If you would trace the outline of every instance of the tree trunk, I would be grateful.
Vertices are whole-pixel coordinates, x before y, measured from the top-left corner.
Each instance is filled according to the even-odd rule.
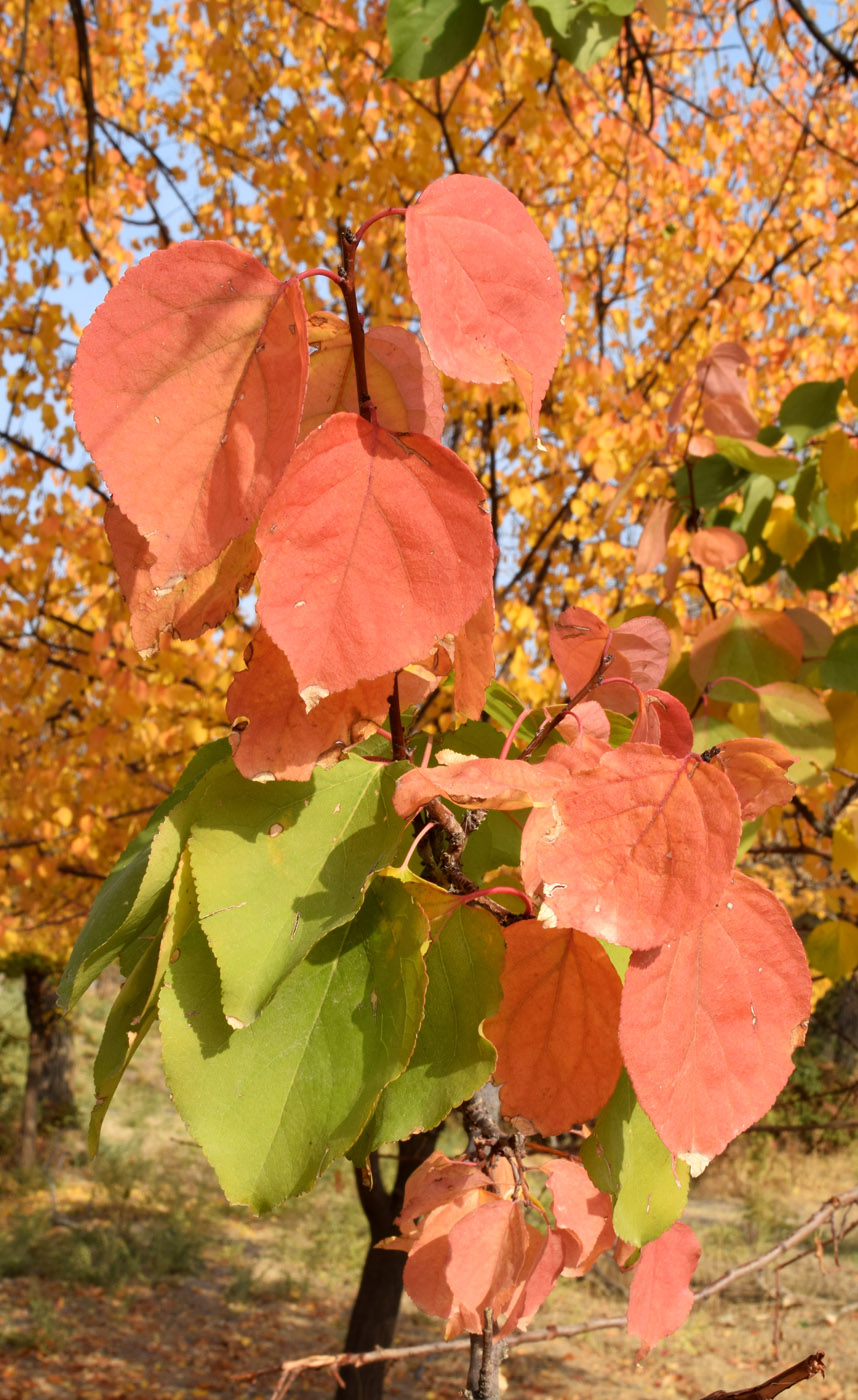
[[[35,965],[26,968],[24,974],[25,1007],[29,1026],[28,1061],[20,1130],[19,1166],[26,1171],[36,1165],[39,1128],[45,1124],[62,1125],[74,1119],[74,1098],[70,1080],[71,1064],[71,1031],[58,1011],[53,979],[50,973]]]
[[[431,1154],[439,1131],[417,1134],[399,1145],[399,1161],[396,1179],[391,1192],[386,1191],[381,1180],[377,1154],[371,1156],[372,1183],[368,1186],[357,1169],[355,1174],[359,1199],[370,1228],[371,1243],[367,1253],[344,1344],[346,1352],[367,1351],[377,1346],[386,1347],[392,1343],[401,1301],[403,1272],[407,1255],[400,1251],[377,1250],[373,1247],[381,1240],[398,1232],[394,1223],[401,1210],[406,1182],[411,1173]],[[344,1367],[341,1373],[345,1388],[338,1387],[335,1392],[337,1400],[382,1400],[386,1364],[378,1363],[358,1368]]]

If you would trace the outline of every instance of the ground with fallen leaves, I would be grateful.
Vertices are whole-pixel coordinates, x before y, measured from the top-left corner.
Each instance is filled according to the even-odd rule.
[[[54,1142],[42,1168],[24,1181],[7,1171],[0,1206],[0,1395],[6,1400],[165,1400],[227,1395],[235,1400],[269,1400],[282,1360],[339,1348],[364,1249],[364,1228],[347,1167],[329,1173],[317,1192],[261,1220],[226,1206],[210,1171],[172,1109],[160,1072],[157,1038],[152,1036],[135,1062],[107,1119],[102,1156],[87,1163],[82,1129]],[[514,1349],[505,1367],[506,1396],[577,1400],[637,1400],[675,1396],[696,1400],[714,1390],[746,1388],[818,1349],[826,1353],[828,1372],[789,1392],[802,1400],[846,1400],[858,1392],[858,1230],[842,1242],[837,1267],[825,1237],[778,1271],[755,1272],[695,1311],[684,1329],[636,1366],[634,1343],[620,1332],[607,1331]],[[809,1154],[794,1137],[758,1135],[718,1160],[696,1185],[687,1217],[704,1244],[695,1287],[768,1248],[830,1196],[858,1181],[858,1143],[843,1142],[835,1151]],[[623,1312],[625,1285],[610,1263],[583,1282],[564,1283],[534,1323],[534,1329]],[[387,1395],[452,1400],[461,1393],[466,1364],[462,1354],[392,1364]],[[95,999],[79,1022],[80,1100],[86,1104],[87,1075],[104,1007]],[[397,1344],[424,1343],[440,1337],[440,1326],[405,1303]],[[329,1398],[334,1390],[328,1374],[311,1371],[295,1381],[290,1395]],[[0,993],[4,1024],[16,1025],[15,988],[9,983]],[[21,1067],[5,1058],[0,1083],[12,1094]],[[444,1150],[457,1150],[453,1133]]]

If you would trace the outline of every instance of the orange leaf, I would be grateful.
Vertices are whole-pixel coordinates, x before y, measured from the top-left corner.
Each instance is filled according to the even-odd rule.
[[[620,1041],[623,1057],[639,1100],[666,1146],[674,1153],[694,1154],[708,1160],[769,1109],[792,1071],[792,1049],[810,1010],[810,977],[804,950],[785,909],[770,891],[737,871],[721,896],[689,929],[657,949],[632,954],[622,995]]]
[[[246,670],[237,674],[227,694],[227,716],[233,727],[231,738],[236,766],[247,778],[259,780],[263,778],[305,781],[319,761],[335,761],[347,745],[357,742],[386,719],[393,687],[393,675],[361,682],[348,691],[331,693],[308,713],[301,700],[289,661],[262,628],[245,651]]]
[[[478,1209],[462,1216],[449,1231],[449,1254],[445,1272],[446,1281],[453,1296],[457,1316],[452,1319],[445,1335],[452,1336],[463,1329],[476,1334],[482,1331],[484,1310],[489,1307],[497,1318],[503,1315],[518,1284],[526,1263],[528,1248],[528,1236],[521,1202],[494,1198],[480,1205]]]
[[[414,1234],[418,1219],[476,1189],[488,1189],[489,1182],[482,1168],[471,1162],[450,1159],[436,1149],[407,1179],[402,1208],[396,1222],[404,1235]]]
[[[499,1053],[494,1079],[499,1085],[504,1116],[524,1127],[548,1135],[566,1132],[572,1124],[594,1117],[611,1097],[622,1067],[618,1038],[621,981],[606,953],[594,939],[573,930],[547,929],[535,919],[512,924],[506,931],[506,959],[501,981],[503,998],[498,1015],[485,1022],[484,1032]]]
[[[397,781],[394,797],[394,806],[399,815],[408,822],[424,806],[437,796],[447,797],[462,807],[515,811],[530,805],[549,805],[566,773],[548,760],[538,765],[511,759],[467,759],[462,761],[457,754],[453,762],[425,769],[415,767]]]
[[[698,530],[692,536],[689,548],[690,557],[699,566],[727,569],[736,563],[748,553],[747,545],[742,535],[726,527],[715,526]]]
[[[773,740],[749,737],[723,741],[711,761],[725,772],[735,789],[740,802],[743,821],[752,820],[773,806],[788,803],[795,792],[795,785],[785,774],[795,759],[783,745]]]
[[[530,1321],[551,1292],[563,1268],[565,1255],[563,1232],[550,1229],[543,1236],[535,1226],[527,1224],[527,1248],[518,1286],[508,1303],[506,1320],[498,1331],[498,1337],[508,1336],[515,1328],[525,1330]]]
[[[150,570],[152,556],[148,542],[112,501],[106,508],[104,522],[113,553],[121,589],[129,609],[134,646],[145,658],[157,652],[160,635],[165,632],[185,640],[197,637],[207,630],[220,625],[237,604],[239,595],[249,588],[259,563],[259,554],[251,531],[230,543],[217,559],[193,573],[168,593],[153,588]]]
[[[629,1294],[627,1321],[627,1331],[642,1341],[637,1360],[645,1356],[656,1342],[678,1330],[689,1316],[694,1300],[689,1284],[700,1258],[701,1247],[691,1228],[682,1222],[675,1222],[665,1234],[643,1246],[640,1259],[633,1273]]]
[[[635,568],[638,573],[652,572],[665,559],[671,530],[671,523],[674,507],[672,502],[665,496],[656,501],[645,523],[636,549]]]
[[[227,544],[250,530],[282,474],[295,446],[308,372],[306,315],[300,283],[281,283],[252,257],[227,243],[185,242],[154,253],[126,273],[101,304],[84,332],[73,373],[73,397],[77,427],[117,504],[147,540],[153,555],[151,574],[156,587],[170,586],[216,559]]]
[[[457,633],[454,644],[454,702],[457,713],[468,719],[479,720],[484,707],[486,691],[495,674],[494,636],[495,632],[494,596],[492,591],[485,599],[476,612]]]
[[[549,633],[549,644],[552,655],[560,671],[570,697],[580,694],[597,673],[611,635],[611,629],[602,620],[585,608],[570,607],[560,615]]]
[[[532,218],[516,196],[493,181],[478,176],[458,174],[433,182],[407,210],[405,218],[408,279],[421,316],[421,330],[433,361],[443,373],[468,381],[492,384],[514,379],[523,395],[533,428],[537,427],[540,407],[564,346],[565,300],[553,254]]]
[[[416,335],[402,327],[382,325],[371,328],[365,337],[367,385],[380,425],[392,432],[414,432],[440,439],[444,426],[443,394],[439,377],[422,342]],[[326,336],[310,359],[309,376],[299,439],[303,439],[337,411],[359,412],[351,336],[346,322],[339,321],[340,333]]]
[[[542,895],[544,909],[559,926],[572,927],[621,945],[644,950],[675,938],[699,920],[699,909],[711,907],[729,880],[741,833],[738,799],[725,776],[694,756],[679,760],[648,744],[628,742],[604,756],[596,769],[580,773],[559,789],[551,812],[533,812],[525,825],[522,844],[522,869],[526,891],[535,899]]]
[[[329,419],[300,445],[260,522],[256,537],[261,551],[259,617],[275,641],[288,656],[305,703],[312,706],[321,696],[403,667],[425,655],[446,633],[454,632],[473,616],[491,587],[494,556],[491,523],[481,507],[485,492],[457,455],[427,437],[412,435],[397,437],[353,414],[340,413]]]

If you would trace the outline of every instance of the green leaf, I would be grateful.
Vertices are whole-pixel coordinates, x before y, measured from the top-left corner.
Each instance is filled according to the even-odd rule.
[[[747,480],[746,474],[720,453],[708,457],[696,459],[691,468],[694,491],[693,498],[696,507],[703,510],[711,509],[740,488]],[[672,479],[673,486],[680,506],[686,512],[692,509],[692,496],[689,481],[689,466],[683,466],[677,470]]]
[[[787,567],[788,574],[804,593],[813,590],[828,591],[840,576],[842,565],[840,548],[835,541],[825,536],[819,536],[813,540],[799,560]]]
[[[810,511],[818,481],[817,463],[813,461],[803,468],[794,487],[793,494],[796,505],[796,513],[801,520],[807,522],[810,517]]]
[[[609,742],[612,747],[617,747],[629,740],[635,722],[632,717],[616,713],[612,711],[606,711],[610,725]]]
[[[600,1190],[610,1193],[614,1200],[613,1223],[620,1238],[630,1244],[641,1246],[661,1236],[681,1215],[687,1201],[690,1173],[687,1164],[678,1160],[674,1164],[669,1151],[658,1136],[650,1120],[639,1105],[627,1073],[624,1069],[611,1099],[597,1117],[593,1133],[582,1144],[581,1158],[594,1185]]]
[[[398,879],[380,878],[373,881],[359,913],[349,925],[335,929],[312,948],[302,963],[288,976],[252,1027],[232,1031],[221,1010],[219,970],[198,923],[188,933],[160,996],[161,1033],[165,1073],[178,1110],[210,1162],[228,1199],[262,1212],[312,1188],[324,1168],[350,1148],[363,1129],[384,1087],[401,1074],[412,1055],[422,1016],[427,979],[420,949],[429,929],[426,917]]]
[[[776,484],[764,476],[756,475],[749,478],[744,493],[744,502],[742,510],[732,523],[732,528],[743,536],[750,551],[760,541],[776,492]]]
[[[763,687],[759,692],[760,706],[760,731],[763,736],[772,738],[783,744],[797,759],[786,774],[794,783],[808,785],[824,780],[835,758],[835,738],[833,721],[826,707],[819,698],[803,686],[787,683],[778,683]]]
[[[824,432],[838,422],[838,404],[846,382],[841,378],[829,382],[818,381],[800,385],[789,393],[782,403],[778,416],[778,424],[791,438],[798,448],[804,447],[811,438]]]
[[[809,964],[817,972],[835,982],[852,975],[858,964],[858,928],[855,924],[842,920],[829,920],[821,923],[812,930],[806,941],[806,951]]]
[[[583,4],[578,0],[539,0],[538,4],[531,0],[531,9],[543,33],[558,54],[572,64],[580,71],[585,72],[614,48],[622,29],[622,12],[613,14],[607,4]]]
[[[742,833],[735,861],[740,862],[755,843],[762,825],[763,816],[742,823]]]
[[[103,1121],[116,1090],[128,1066],[157,1018],[158,995],[170,962],[180,956],[178,949],[184,935],[195,921],[196,907],[188,855],[185,850],[181,856],[178,875],[170,894],[168,914],[162,935],[141,940],[142,954],[131,969],[110,1010],[93,1068],[95,1104],[90,1117],[88,1144],[91,1156],[97,1151]]]
[[[858,692],[858,625],[854,625],[837,634],[826,656],[821,664],[820,673],[823,687],[847,691]]]
[[[328,769],[316,768],[310,781],[258,783],[243,778],[234,767],[214,774],[205,791],[205,803],[190,835],[189,847],[201,923],[221,973],[223,1011],[230,1021],[246,1025],[256,1017],[281,982],[321,937],[349,921],[356,912],[373,872],[388,863],[395,854],[404,826],[392,807],[393,787],[406,766],[381,764],[350,757]]]
[[[391,61],[384,75],[410,81],[441,76],[467,57],[477,44],[485,22],[486,6],[482,0],[389,0],[387,11],[387,31],[392,53]]]
[[[499,925],[490,913],[470,905],[456,904],[454,896],[422,881],[409,881],[404,887],[427,915],[434,935],[425,959],[428,978],[424,1015],[411,1061],[401,1076],[386,1087],[362,1135],[348,1155],[357,1163],[363,1163],[382,1143],[404,1139],[412,1133],[435,1126],[488,1080],[495,1066],[496,1051],[480,1032],[481,1021],[496,1013],[501,1001],[500,977],[504,960],[504,939]]]
[[[126,948],[140,937],[156,938],[166,916],[170,890],[184,842],[196,809],[194,796],[213,768],[220,764],[232,768],[231,749],[226,739],[202,747],[190,762],[169,797],[157,808],[142,831],[131,841],[100,888],[88,918],[74,948],[58,989],[58,1000],[65,1009],[71,1009],[91,983]]]
[[[701,713],[693,719],[695,753],[701,753],[718,746],[730,739],[747,737],[745,733],[727,719],[709,714]]]
[[[748,472],[761,474],[776,482],[782,482],[799,470],[799,464],[795,458],[779,455],[770,456],[755,452],[747,442],[727,436],[716,436],[715,441],[720,453],[736,466]]]
[[[767,447],[775,447],[782,439],[784,435],[783,431],[775,424],[770,424],[762,427],[757,435],[757,441]]]
[[[154,939],[119,991],[109,1012],[93,1067],[95,1101],[90,1117],[87,1146],[92,1157],[98,1150],[102,1123],[117,1087],[133,1056],[157,1018],[157,1005],[146,1009],[152,989],[158,960],[159,945]]]

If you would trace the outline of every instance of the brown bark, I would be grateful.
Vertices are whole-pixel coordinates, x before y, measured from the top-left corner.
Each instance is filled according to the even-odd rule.
[[[27,1072],[22,1110],[18,1159],[20,1168],[27,1170],[36,1165],[39,1129],[47,1124],[60,1126],[74,1118],[74,1098],[70,1081],[71,1059],[71,1031],[57,1007],[53,978],[49,972],[36,965],[25,968],[24,976],[25,1005],[29,1028]]]

